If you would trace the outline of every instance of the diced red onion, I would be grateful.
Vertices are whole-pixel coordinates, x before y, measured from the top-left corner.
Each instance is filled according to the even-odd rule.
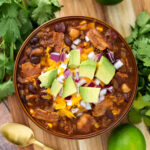
[[[71,110],[71,111],[73,114],[78,112],[79,110],[79,108],[74,108],[72,109]]]
[[[94,52],[90,52],[88,55],[88,59],[90,59],[94,60],[95,57],[95,53]]]
[[[101,95],[98,102],[102,102],[105,98],[104,94],[102,97]]]
[[[70,76],[72,76],[72,72],[68,69],[67,68],[64,72],[65,79],[69,77]]]
[[[71,106],[72,104],[72,100],[66,100],[67,106]]]
[[[113,63],[115,62],[114,53],[110,51],[108,51],[107,54],[108,57],[112,64]]]
[[[86,80],[82,79],[81,78],[77,84],[78,86],[82,86],[82,85],[86,84]]]
[[[82,53],[83,53],[83,49],[80,47],[76,48],[81,51],[79,52]]]
[[[54,52],[50,54],[50,58],[55,61],[58,62],[60,59],[60,54],[55,52]]]
[[[65,78],[64,75],[59,75],[61,76],[57,77],[57,81],[60,81],[58,82],[63,83]]]
[[[66,58],[69,58],[70,57],[70,53],[66,55]]]
[[[95,58],[95,61],[100,61],[100,60],[103,55],[104,54],[97,54]]]
[[[80,79],[79,74],[80,73],[76,72],[74,77],[75,81],[79,81]]]
[[[66,100],[71,100],[72,96],[69,96],[64,99]]]
[[[92,82],[91,81],[88,85],[88,87],[95,87],[96,85]]]
[[[114,67],[117,69],[121,68],[123,65],[122,61],[121,60],[117,60],[114,64]]]
[[[71,47],[72,50],[77,49],[76,45],[72,44]]]
[[[105,86],[105,87],[109,93],[112,93],[113,89],[113,86],[112,85],[109,85]]]
[[[63,61],[64,63],[66,56],[66,54],[61,54],[60,57],[60,61]]]
[[[85,41],[87,42],[91,41],[90,40],[88,36],[85,36]]]
[[[80,102],[82,103],[80,103],[82,107],[83,107],[87,110],[91,110],[92,108],[90,104],[91,103],[86,103],[82,101]]]
[[[81,40],[79,39],[77,39],[73,41],[73,44],[78,45],[80,44]]]
[[[81,113],[79,113],[78,112],[77,117],[81,117],[79,116],[83,115],[82,111]]]
[[[63,68],[65,71],[67,67],[67,64],[65,63],[61,63],[59,67],[59,68]]]
[[[100,96],[102,96],[106,95],[107,91],[107,89],[105,88],[100,91]]]
[[[94,81],[96,85],[99,85],[100,84],[100,80],[96,78],[95,77]]]
[[[62,97],[63,92],[63,88],[62,87],[59,93],[59,96]]]

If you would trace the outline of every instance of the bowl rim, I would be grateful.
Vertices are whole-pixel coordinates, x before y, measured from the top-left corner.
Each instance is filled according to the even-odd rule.
[[[125,40],[119,32],[111,26],[103,21],[99,19],[93,18],[95,17],[81,16],[66,16],[64,17],[56,18],[46,22],[35,29],[25,40],[20,48],[15,61],[13,78],[15,89],[16,94],[20,104],[24,111],[26,115],[30,118],[32,122],[42,129],[48,133],[49,133],[58,137],[70,139],[85,139],[99,135],[103,134],[116,127],[123,119],[129,111],[133,102],[135,97],[136,97],[138,82],[138,70],[135,59],[133,53],[131,49]],[[71,136],[70,135],[64,134],[60,132],[54,132],[56,131],[46,129],[46,128],[32,117],[28,111],[26,107],[23,103],[19,95],[18,89],[17,86],[17,75],[18,63],[20,59],[22,53],[26,45],[32,37],[38,33],[41,29],[50,25],[57,22],[68,20],[72,20],[73,19],[80,19],[85,20],[94,21],[116,32],[121,40],[125,45],[133,62],[133,66],[135,73],[135,83],[134,87],[130,100],[126,106],[125,110],[123,111],[119,117],[106,128],[95,131],[91,133],[78,135],[80,134]]]

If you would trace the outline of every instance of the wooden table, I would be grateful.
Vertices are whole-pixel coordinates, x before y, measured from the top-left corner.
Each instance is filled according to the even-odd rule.
[[[142,11],[147,10],[150,14],[150,0],[125,0],[121,3],[117,5],[113,6],[105,6],[101,5],[94,0],[60,0],[60,3],[64,5],[62,9],[58,14],[57,12],[57,17],[72,15],[83,15],[95,17],[104,21],[108,23],[118,30],[124,37],[128,36],[130,32],[130,25],[134,25],[137,15]],[[57,137],[49,134],[42,130],[34,124],[27,117],[22,110],[15,95],[11,97],[10,96],[8,100],[10,111],[11,112],[9,112],[6,106],[8,106],[6,104],[2,103],[0,105],[0,119],[1,117],[0,124],[1,124],[5,122],[11,121],[10,113],[11,113],[13,121],[28,125],[29,126],[34,130],[37,139],[50,146],[57,150],[92,150],[90,149],[99,150],[107,150],[107,140],[110,132],[103,135],[92,138],[85,140],[68,140],[60,138]],[[146,138],[147,144],[147,150],[149,150],[150,148],[150,137],[148,132],[146,128],[142,122],[141,124],[137,125],[141,130]],[[5,141],[0,139],[0,150],[15,150],[15,147],[13,147],[7,143],[3,142]],[[39,148],[30,146],[32,147],[29,147],[23,149],[25,150],[40,150]]]

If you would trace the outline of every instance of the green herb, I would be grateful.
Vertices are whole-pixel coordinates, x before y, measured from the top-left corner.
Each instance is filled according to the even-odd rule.
[[[15,59],[15,57],[21,45],[26,38],[32,31],[35,28],[39,25],[53,18],[55,18],[55,12],[61,9],[61,7],[58,2],[58,0],[0,0],[0,93],[4,93],[0,95],[0,101],[9,96],[13,94],[14,90],[14,88],[12,78]]]
[[[146,11],[144,11],[137,17],[135,28],[131,27],[131,32],[130,36],[126,38],[126,39],[130,46],[135,56],[137,62],[139,79],[138,89],[138,93],[136,98],[133,104],[133,106],[130,112],[129,113],[129,118],[130,122],[134,123],[138,123],[141,122],[140,115],[143,116],[143,119],[146,125],[149,126],[150,126],[150,17]]]

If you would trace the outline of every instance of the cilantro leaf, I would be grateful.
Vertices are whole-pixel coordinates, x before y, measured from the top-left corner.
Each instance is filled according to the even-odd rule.
[[[60,10],[61,6],[59,5],[58,0],[52,0],[54,1],[48,0],[39,0],[37,6],[38,7],[34,9],[32,13],[32,17],[34,21],[38,21],[36,22],[40,25],[45,22],[52,18],[55,18],[55,14],[54,13],[59,10]]]
[[[8,97],[9,96],[11,96],[14,92],[14,86],[13,81],[10,80],[1,84],[0,85],[0,93],[3,93],[1,94],[0,95],[0,101]]]
[[[143,117],[144,123],[147,125],[145,126],[150,126],[150,118],[149,118],[145,116]]]
[[[0,6],[1,6],[5,3],[11,3],[11,0],[1,0],[0,2]]]
[[[135,99],[133,104],[134,108],[138,110],[143,108],[147,106],[150,106],[150,101],[143,101],[143,99],[141,93],[139,93],[137,99]]]
[[[148,11],[145,11],[141,13],[140,14],[138,17],[136,22],[138,26],[142,27],[144,25],[148,22],[150,18],[147,12]]]
[[[139,111],[135,109],[132,108],[128,114],[128,118],[131,123],[140,123],[142,119],[142,117]]]

